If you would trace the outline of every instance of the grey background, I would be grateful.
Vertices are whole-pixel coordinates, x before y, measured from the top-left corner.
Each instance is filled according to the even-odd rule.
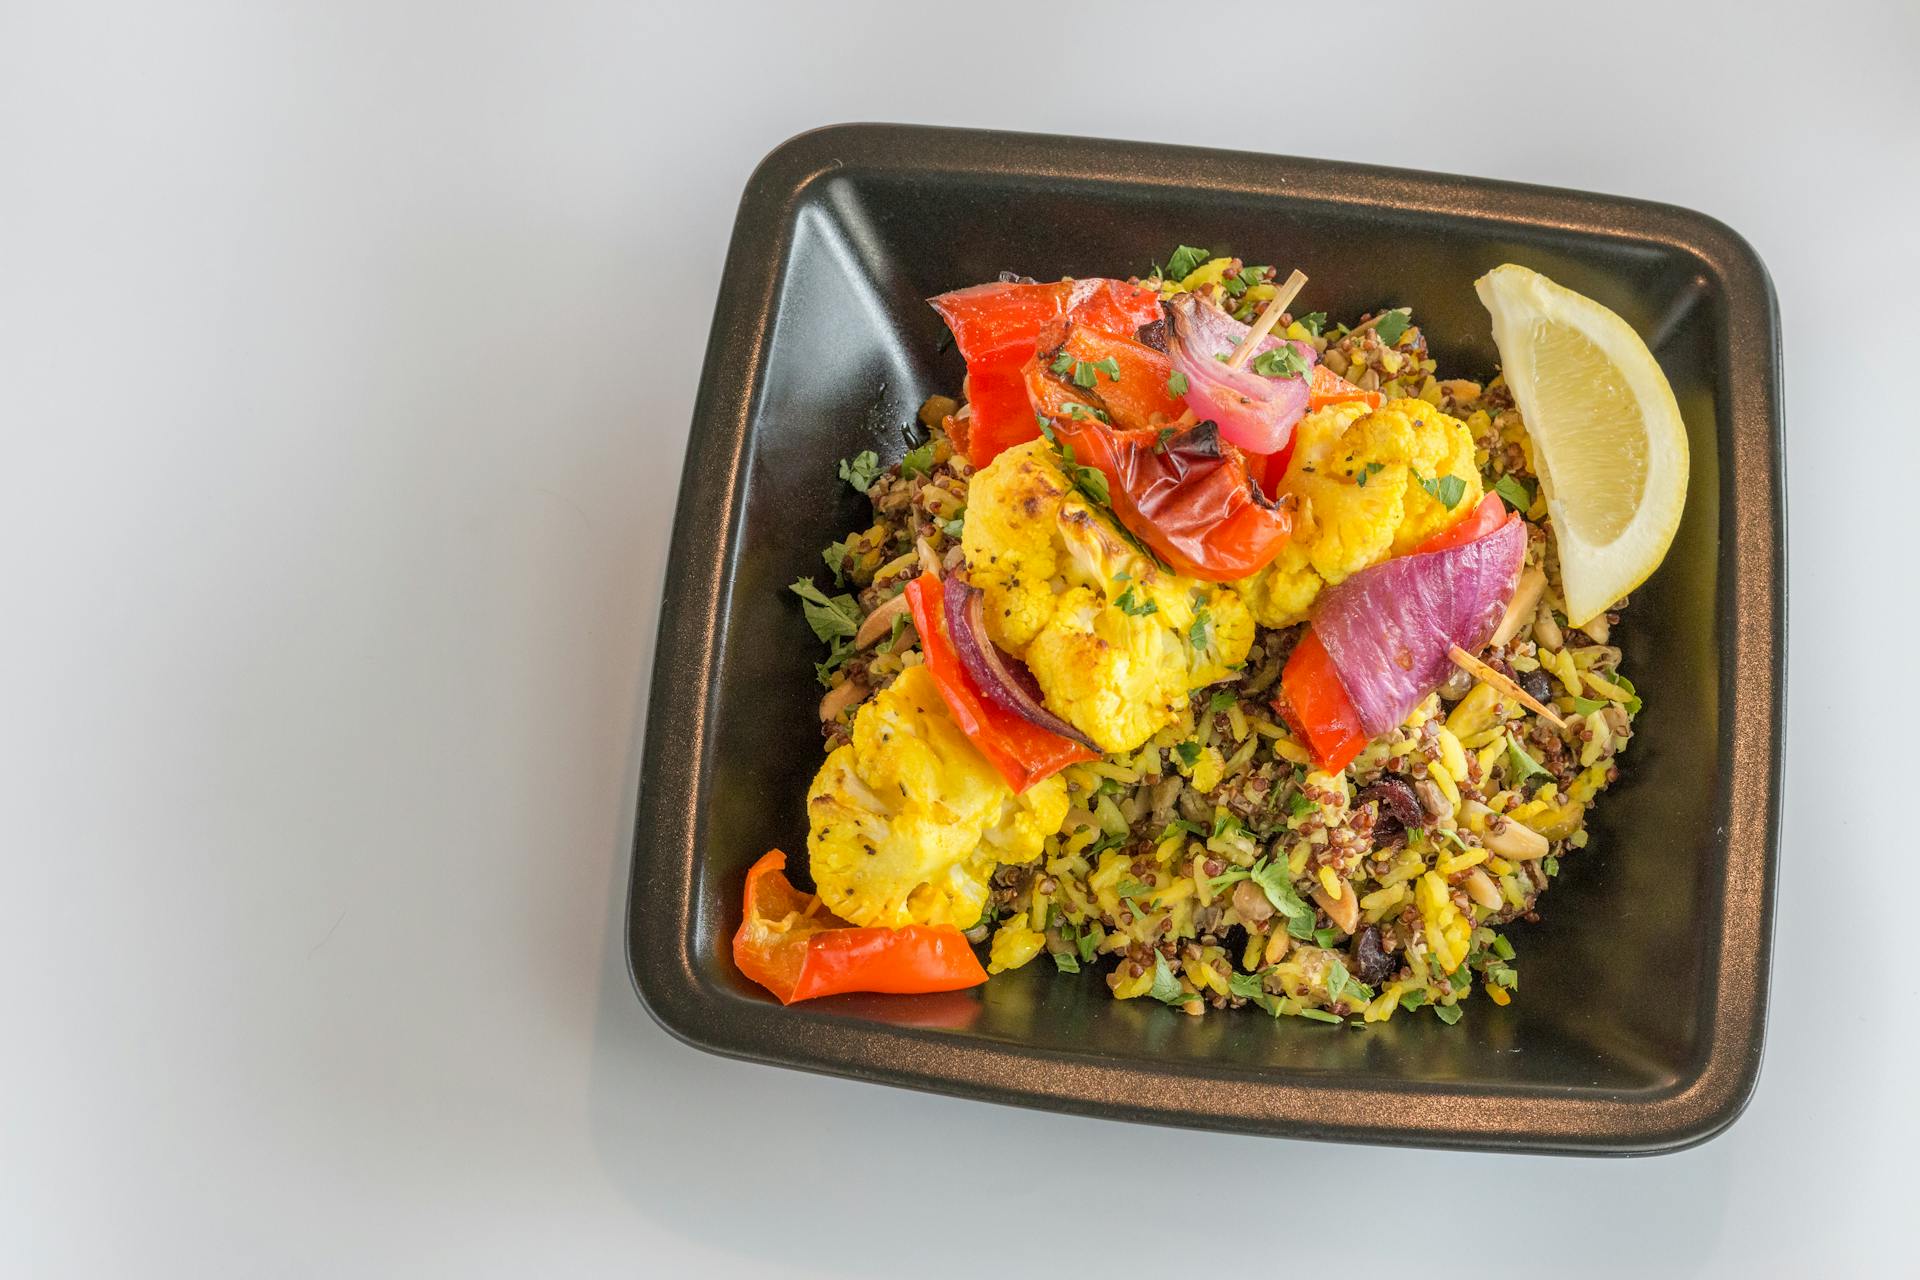
[[[1914,1274],[1917,1102],[1912,681],[1915,413],[1905,388],[1916,330],[1920,10],[1898,3],[1284,6],[429,4],[27,5],[0,3],[0,1162],[0,1272],[9,1275],[1013,1275],[1227,1268],[1514,1273]],[[1341,1148],[1154,1130],[957,1102],[719,1061],[680,1047],[649,1023],[624,975],[617,929],[662,565],[693,391],[734,203],[756,159],[801,128],[854,118],[956,123],[1284,151],[1582,187],[1689,204],[1732,222],[1771,264],[1786,325],[1791,518],[1788,796],[1772,1029],[1757,1099],[1729,1135],[1659,1160],[1596,1162]]]

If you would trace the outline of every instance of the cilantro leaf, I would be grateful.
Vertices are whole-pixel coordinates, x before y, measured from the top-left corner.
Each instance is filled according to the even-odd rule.
[[[1143,602],[1136,597],[1134,585],[1129,585],[1114,601],[1115,606],[1128,615],[1137,617],[1150,615],[1158,612],[1158,605],[1151,600]]]
[[[846,637],[835,637],[830,641],[828,656],[825,661],[814,664],[817,682],[823,687],[831,687],[832,682],[831,677],[844,663],[853,651],[851,639]]]
[[[1590,714],[1595,711],[1601,710],[1608,704],[1604,701],[1577,696],[1572,699],[1576,711],[1582,715]]]
[[[1300,317],[1295,321],[1311,334],[1317,337],[1323,333],[1327,318],[1326,312],[1316,311]]]
[[[1064,376],[1069,374],[1076,363],[1071,355],[1062,349],[1050,366],[1050,370],[1055,374]]]
[[[933,468],[934,443],[930,440],[905,454],[902,460],[901,465],[903,476],[928,475]]]
[[[1511,962],[1515,957],[1515,952],[1510,942],[1503,935],[1495,935],[1491,944],[1492,951],[1502,960]]]
[[[1306,373],[1308,365],[1290,343],[1283,342],[1278,346],[1262,353],[1253,359],[1249,367],[1255,372],[1264,376],[1279,378],[1297,377]]]
[[[1511,509],[1524,514],[1532,506],[1533,494],[1526,484],[1517,477],[1510,474],[1504,474],[1493,484],[1493,489]]]
[[[859,606],[852,595],[846,594],[828,597],[809,579],[801,578],[790,585],[790,590],[802,598],[805,617],[818,638],[825,642],[841,637],[851,638],[857,631],[861,617]]]
[[[1218,712],[1225,711],[1237,704],[1239,698],[1230,690],[1220,690],[1215,692],[1209,697],[1209,712]]]
[[[1051,957],[1058,971],[1077,974],[1080,970],[1080,962],[1072,952],[1050,952]]]
[[[910,614],[903,612],[894,616],[888,638],[882,644],[883,651],[889,653],[894,651],[902,634],[911,623]]]
[[[1302,791],[1296,791],[1288,798],[1289,816],[1296,818],[1301,817],[1312,811],[1316,806],[1314,801],[1309,798]]]
[[[1188,820],[1182,819],[1174,819],[1167,824],[1155,841],[1156,844],[1164,842],[1175,834],[1186,834],[1196,836],[1202,836],[1206,835],[1206,829]]]
[[[1551,855],[1542,860],[1542,871],[1550,878],[1557,876],[1559,868],[1558,858]]]
[[[873,484],[881,469],[877,454],[871,450],[864,450],[855,455],[851,460],[842,460],[839,464],[839,477],[864,494]]]
[[[1463,1011],[1457,1004],[1453,1005],[1442,1004],[1435,1006],[1435,1012],[1442,1022],[1449,1025],[1456,1024],[1463,1015]]]
[[[1397,342],[1410,326],[1410,317],[1408,309],[1402,308],[1386,312],[1373,327],[1383,343],[1391,345]]]
[[[1075,945],[1083,964],[1091,964],[1097,952],[1098,940],[1090,929],[1077,938]]]
[[[1465,482],[1458,476],[1449,474],[1430,479],[1419,476],[1418,472],[1411,472],[1423,489],[1446,509],[1451,510],[1459,504],[1464,496]]]
[[[939,522],[939,526],[948,537],[959,540],[964,534],[964,518],[965,512],[963,508],[960,513],[949,519]]]
[[[1178,978],[1173,972],[1163,955],[1156,953],[1154,979],[1148,993],[1152,998],[1170,1005],[1182,1005],[1198,996],[1184,992]]]
[[[1339,935],[1339,930],[1330,927],[1323,929],[1315,929],[1313,939],[1316,945],[1323,948],[1331,948]]]
[[[1182,372],[1176,371],[1170,374],[1166,382],[1166,390],[1171,397],[1181,397],[1187,393],[1189,386],[1188,377]],[[1171,429],[1167,429],[1170,434]]]
[[[1403,991],[1399,997],[1399,1005],[1402,1010],[1410,1011],[1427,1003],[1428,995],[1424,988],[1418,988]]]
[[[1217,838],[1223,835],[1236,833],[1244,829],[1240,821],[1228,811],[1221,809],[1216,812],[1209,835],[1209,839]]]
[[[1317,1021],[1340,1025],[1344,1022],[1343,1018],[1323,1010],[1312,1008],[1303,1008],[1298,1011],[1297,1016]]]
[[[1183,245],[1179,245],[1168,260],[1165,278],[1176,281],[1183,280],[1207,260],[1210,255],[1207,249]]]
[[[1202,748],[1199,743],[1192,741],[1184,741],[1175,745],[1174,750],[1180,759],[1182,763],[1190,767],[1196,762],[1202,752]]]
[[[1116,886],[1116,896],[1123,900],[1131,900],[1142,895],[1149,895],[1154,893],[1154,888],[1146,883],[1129,877],[1121,880]]]
[[[1237,973],[1228,976],[1229,993],[1253,1003],[1267,1012],[1271,1016],[1278,1018],[1282,1013],[1280,1000],[1266,990],[1258,975]]]
[[[1376,461],[1366,463],[1355,476],[1355,483],[1360,487],[1365,487],[1372,476],[1384,468],[1384,464]]]

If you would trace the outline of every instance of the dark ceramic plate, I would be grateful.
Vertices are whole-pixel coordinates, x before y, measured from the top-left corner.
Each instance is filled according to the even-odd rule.
[[[695,411],[667,575],[640,785],[628,926],[631,969],[644,1003],[672,1034],[714,1053],[965,1096],[1124,1119],[1293,1136],[1500,1149],[1620,1153],[1665,1151],[1710,1138],[1733,1120],[1752,1092],[1761,1060],[1775,875],[1785,648],[1779,323],[1768,275],[1749,245],[1718,221],[1673,207],[1605,196],[1309,160],[1045,136],[862,125],[806,133],[775,151],[750,178],[737,218]],[[1362,1031],[1256,1015],[1185,1018],[1147,1001],[1113,1002],[1097,977],[1033,965],[966,993],[937,997],[837,997],[783,1009],[735,971],[726,955],[746,867],[771,846],[804,851],[804,792],[820,758],[814,640],[785,585],[821,571],[818,549],[861,523],[866,504],[834,475],[836,460],[868,447],[896,460],[921,399],[958,390],[962,369],[925,297],[1010,270],[1044,278],[1141,272],[1181,241],[1306,270],[1314,308],[1342,316],[1410,303],[1442,366],[1457,377],[1489,374],[1497,360],[1473,279],[1506,260],[1529,265],[1617,310],[1646,337],[1673,383],[1690,435],[1693,480],[1672,554],[1635,599],[1618,636],[1647,703],[1620,783],[1595,807],[1592,848],[1567,863],[1539,924],[1515,928],[1524,985],[1510,1008],[1475,999],[1457,1027],[1409,1016]]]

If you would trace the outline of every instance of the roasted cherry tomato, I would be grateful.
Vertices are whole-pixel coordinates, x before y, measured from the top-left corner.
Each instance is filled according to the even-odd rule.
[[[988,976],[960,930],[950,925],[911,925],[899,928],[853,926],[828,912],[815,897],[798,892],[784,874],[786,854],[774,849],[757,861],[747,875],[742,922],[733,939],[733,958],[743,973],[785,1003],[847,992],[910,994],[953,991],[985,983]]]
[[[1182,429],[1116,431],[1096,419],[1070,416],[1050,421],[1058,443],[1072,449],[1075,463],[1095,467],[1106,476],[1109,504],[1119,521],[1177,573],[1214,582],[1245,578],[1273,560],[1291,532],[1291,508],[1272,503],[1252,481],[1240,451],[1220,439],[1213,422]]]
[[[1040,727],[981,695],[948,637],[941,580],[926,572],[906,586],[908,602],[923,651],[924,662],[959,728],[1016,792],[1021,792],[1070,764],[1099,759],[1098,753],[1075,741]]]

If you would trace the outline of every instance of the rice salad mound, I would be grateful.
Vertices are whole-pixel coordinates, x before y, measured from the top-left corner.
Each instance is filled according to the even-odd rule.
[[[1507,621],[1479,659],[1561,717],[1564,732],[1490,683],[1457,669],[1392,730],[1372,737],[1348,765],[1329,773],[1274,704],[1284,666],[1307,629],[1298,609],[1266,600],[1253,585],[1198,583],[1176,657],[1201,670],[1208,609],[1243,600],[1254,621],[1242,656],[1166,710],[1167,721],[1136,746],[1065,765],[1065,817],[1017,859],[976,867],[986,902],[976,921],[957,921],[994,974],[1038,962],[1105,985],[1116,999],[1149,998],[1190,1015],[1252,1006],[1270,1015],[1367,1025],[1427,1006],[1453,1024],[1475,990],[1506,1006],[1521,987],[1508,925],[1537,919],[1538,903],[1568,857],[1586,846],[1588,807],[1616,778],[1641,703],[1612,639],[1619,606],[1576,629],[1567,622],[1548,515],[1525,422],[1503,380],[1442,379],[1419,327],[1403,308],[1331,325],[1321,315],[1280,316],[1275,335],[1310,348],[1319,365],[1399,410],[1453,426],[1462,442],[1457,494],[1494,494],[1525,523],[1525,558]],[[828,753],[851,752],[857,716],[906,671],[927,662],[904,591],[920,575],[966,573],[969,494],[1008,454],[977,470],[955,439],[969,417],[963,401],[936,395],[922,406],[903,461],[883,468],[871,452],[839,463],[839,476],[871,500],[873,523],[824,549],[825,573],[793,585],[827,654],[818,664],[823,741]],[[1275,292],[1272,269],[1217,257],[1147,278],[1164,298],[1190,292],[1247,322]],[[1357,497],[1380,466],[1350,459],[1341,479]],[[1066,491],[1132,543],[1094,490]],[[1294,507],[1293,545],[1304,547],[1316,513]],[[1073,480],[1077,461],[1055,446],[1033,445]],[[1412,464],[1412,479],[1434,493],[1433,478]],[[1337,421],[1366,417],[1356,405]]]

